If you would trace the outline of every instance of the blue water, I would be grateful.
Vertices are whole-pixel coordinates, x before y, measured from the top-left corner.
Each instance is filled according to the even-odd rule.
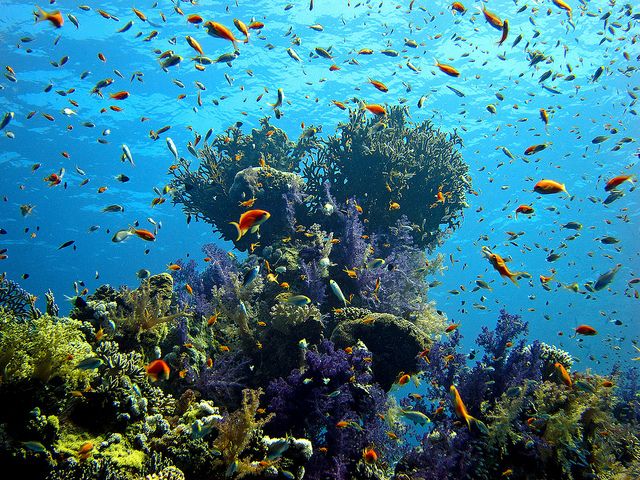
[[[89,291],[104,283],[135,286],[141,267],[157,274],[178,258],[201,258],[200,245],[218,240],[207,224],[191,222],[169,201],[152,209],[153,187],[161,189],[172,179],[167,173],[173,159],[164,138],[172,137],[181,155],[195,160],[185,148],[196,132],[220,131],[240,120],[246,132],[271,113],[278,87],[285,91],[284,117],[272,121],[294,138],[301,134],[301,123],[323,125],[325,136],[349,116],[330,103],[359,97],[369,103],[407,104],[414,122],[430,119],[439,127],[460,132],[477,196],[470,196],[462,227],[436,252],[444,254],[446,268],[429,295],[460,328],[469,347],[482,325],[492,325],[500,308],[523,315],[530,323],[531,337],[560,346],[578,357],[581,366],[604,372],[615,361],[630,362],[638,334],[638,300],[626,282],[639,275],[638,196],[629,182],[622,185],[625,196],[606,207],[604,182],[615,175],[637,173],[639,127],[633,98],[637,93],[638,22],[623,14],[624,6],[601,1],[573,4],[573,28],[564,12],[551,2],[493,1],[487,8],[510,20],[509,38],[498,48],[499,34],[468,1],[466,15],[451,15],[448,2],[415,2],[409,12],[409,1],[361,2],[317,0],[311,12],[306,0],[285,11],[286,1],[254,1],[193,5],[180,1],[181,16],[170,2],[88,2],[89,12],[78,8],[78,1],[43,6],[46,10],[61,9],[66,21],[60,30],[46,22],[34,24],[31,3],[3,2],[2,63],[14,69],[17,82],[1,77],[0,114],[15,112],[15,117],[0,136],[2,170],[0,224],[8,233],[0,237],[0,247],[9,249],[0,270],[42,299],[46,289],[52,288],[59,302],[74,295],[73,283],[83,281]],[[253,31],[232,66],[214,64],[199,72],[188,59],[196,55],[184,38],[194,36],[211,59],[233,50],[229,42],[211,37],[185,19],[192,13],[233,27],[233,18],[265,22],[262,32]],[[484,244],[511,260],[510,269],[530,272],[532,279],[521,279],[518,287],[501,279],[480,253]],[[112,234],[139,221],[142,228],[153,228],[147,217],[162,225],[154,244],[134,238],[119,244],[111,242]],[[618,263],[624,265],[608,289],[590,295],[582,286]],[[535,182],[546,177],[565,183],[570,195],[539,196],[531,191]],[[172,49],[185,58],[181,65],[162,71],[155,52]],[[579,282],[580,294],[552,282],[550,292],[543,289],[537,276],[550,274],[551,267],[557,269],[556,280],[564,285]],[[575,327],[585,322],[599,330],[596,337],[570,338]],[[95,83],[108,77],[115,80],[102,98],[89,94]],[[459,78],[451,78],[434,67],[434,57],[460,70]],[[542,51],[549,59],[531,67],[524,47]],[[65,168],[64,185],[49,187],[42,178]],[[516,205],[533,203],[536,215],[512,218]],[[548,149],[527,158],[522,155],[528,145],[550,143]],[[566,239],[577,232],[560,228],[570,220],[584,224],[575,240]],[[332,48],[333,60],[310,55],[315,47]],[[120,160],[123,143],[130,147],[136,167]],[[370,77],[385,83],[390,91],[382,94],[366,81]],[[106,94],[124,90],[131,93],[125,101],[110,100]],[[123,213],[102,213],[102,208],[115,203],[126,207]],[[595,239],[608,235],[621,239],[617,245],[604,245]],[[172,127],[155,142],[148,133],[167,125]],[[490,283],[492,290],[471,291],[480,278]],[[131,7],[142,10],[154,25],[138,20]],[[23,218],[19,205],[35,204],[32,214]],[[387,47],[401,52],[395,59],[379,53]],[[615,152],[611,148],[623,137],[634,138]],[[546,129],[538,113],[542,107],[550,113]],[[49,64],[67,55],[70,60],[59,69]],[[196,80],[206,86],[198,107]],[[292,46],[303,61],[295,62],[285,50]],[[552,250],[563,256],[552,264],[545,259]],[[119,22],[98,15],[98,7],[117,17]],[[599,135],[612,136],[598,146],[590,140]],[[600,65],[606,68],[597,82],[590,81]],[[131,19],[134,27],[124,33],[115,32]],[[417,49],[404,46],[405,37],[419,42]],[[538,79],[548,69],[555,74],[541,84]],[[504,145],[517,157],[513,161],[500,150]],[[76,246],[58,250],[60,244],[73,239]],[[569,75],[569,65],[576,79],[554,78],[556,74]],[[69,12],[79,19],[79,29],[66,17]],[[524,233],[511,243],[507,231]],[[126,184],[114,179],[120,173],[131,178]],[[70,107],[78,115],[64,116],[61,109]],[[614,13],[607,24],[600,17],[609,10]],[[415,73],[406,66],[407,59],[422,71]],[[358,55],[362,47],[374,50],[373,55]],[[148,42],[143,39],[156,29],[159,35]],[[510,46],[520,33],[525,38],[515,47]],[[120,113],[109,110],[110,104],[124,108]],[[323,26],[323,32],[308,28],[315,23]],[[427,96],[421,109],[417,107],[419,97]],[[75,88],[67,97],[55,93]],[[459,98],[447,85],[466,94]],[[613,34],[606,28],[618,20]],[[328,69],[334,63],[342,68],[336,72]],[[89,234],[92,224],[101,228]],[[495,115],[486,109],[495,104]]]

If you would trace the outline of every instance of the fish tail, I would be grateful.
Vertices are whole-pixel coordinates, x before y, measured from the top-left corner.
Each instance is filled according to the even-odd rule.
[[[236,228],[238,236],[237,237],[236,241],[239,241],[242,237],[244,234],[244,233],[237,222],[229,222],[229,224],[234,225],[235,229]]]
[[[36,5],[37,10],[33,12],[36,22],[37,23],[46,20],[46,16],[47,16],[46,12],[40,7]]]
[[[243,42],[245,44],[249,42],[249,36],[247,33],[247,35]]]
[[[234,51],[239,52],[239,49],[237,44],[237,40],[234,38],[231,40],[234,48]]]

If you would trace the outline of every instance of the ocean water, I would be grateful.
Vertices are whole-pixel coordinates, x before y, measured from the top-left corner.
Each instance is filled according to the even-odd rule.
[[[38,297],[51,287],[58,298],[75,295],[72,283],[82,281],[90,291],[102,283],[136,285],[139,268],[160,272],[175,259],[199,255],[199,246],[217,239],[203,222],[187,224],[179,207],[167,202],[152,209],[151,201],[170,179],[166,172],[173,161],[164,139],[170,136],[182,156],[189,157],[186,145],[196,131],[218,133],[240,120],[246,132],[272,111],[278,87],[286,93],[282,119],[273,121],[293,138],[301,132],[300,123],[323,125],[325,136],[349,116],[330,103],[357,97],[369,103],[406,104],[414,121],[432,119],[437,127],[461,134],[476,196],[471,196],[462,225],[438,251],[446,256],[446,269],[430,295],[454,322],[461,323],[470,338],[503,307],[528,319],[533,336],[565,348],[590,367],[629,359],[637,332],[638,300],[627,282],[638,275],[638,202],[631,183],[623,184],[624,198],[603,206],[605,181],[616,175],[636,173],[638,123],[635,101],[637,94],[637,21],[621,13],[625,7],[604,2],[576,3],[572,27],[563,11],[550,2],[494,2],[487,8],[510,20],[509,36],[502,46],[495,45],[501,36],[470,3],[464,15],[452,14],[448,4],[424,5],[418,2],[377,2],[318,1],[311,12],[305,4],[265,1],[193,5],[180,1],[181,16],[170,2],[144,2],[136,5],[150,20],[142,23],[128,2],[89,5],[93,9],[83,12],[76,3],[57,5],[65,12],[65,25],[59,30],[47,22],[34,24],[32,4],[7,2],[0,30],[4,46],[3,64],[14,69],[17,82],[2,78],[1,112],[15,112],[15,117],[2,133],[2,226],[8,233],[0,239],[9,252],[1,270]],[[230,42],[210,36],[185,20],[192,13],[232,26],[232,18],[263,20],[265,28],[254,32],[231,68],[222,62],[197,71],[189,59],[197,54],[183,39],[188,34],[197,39],[210,59],[233,51]],[[516,288],[501,279],[480,253],[483,245],[491,246],[517,270],[529,271],[533,277]],[[148,216],[162,225],[156,242],[110,242],[114,232],[137,222],[149,229]],[[591,295],[582,286],[619,263],[623,266],[609,289]],[[571,196],[536,196],[531,187],[543,177],[563,182]],[[131,97],[119,102],[89,94],[95,83],[107,77],[115,80],[105,93],[127,90]],[[164,73],[156,52],[172,49],[186,60]],[[593,324],[602,335],[596,340],[567,338],[580,323]],[[550,291],[543,290],[537,275],[550,275],[552,267],[561,285],[580,284],[578,293],[553,283]],[[50,187],[42,178],[65,168],[64,185]],[[434,65],[434,58],[461,71],[457,79],[440,72]],[[513,217],[518,204],[535,204],[536,215]],[[526,50],[543,52],[548,59],[530,67]],[[532,156],[523,156],[527,146],[546,143],[550,147]],[[130,148],[136,166],[121,161],[123,143]],[[471,291],[479,277],[491,283],[492,290]],[[368,83],[369,78],[384,82],[390,91],[382,93]],[[318,57],[313,48],[332,48],[333,59]],[[103,207],[121,203],[124,213],[102,213]],[[621,243],[603,246],[597,238],[614,235]],[[148,132],[166,126],[172,128],[153,141]],[[578,232],[560,227],[570,221],[584,225]],[[19,205],[34,205],[32,213],[23,218]],[[100,7],[120,20],[105,19],[96,12]],[[285,50],[292,46],[302,61],[294,61]],[[399,52],[397,58],[380,54],[385,47]],[[548,126],[540,119],[540,108],[550,113]],[[599,135],[611,137],[600,145],[591,143]],[[562,256],[552,263],[545,260],[552,251]],[[127,32],[117,33],[130,19],[135,22]],[[75,245],[58,251],[60,244],[74,239]],[[57,68],[50,64],[66,56],[67,63]],[[77,29],[66,16],[69,12],[79,20]],[[124,184],[115,179],[120,173],[131,178]],[[600,66],[605,70],[597,81],[591,81]],[[416,49],[405,45],[405,38],[417,41]],[[550,69],[552,76],[541,82],[539,77]],[[69,117],[60,112],[66,107],[76,112]],[[372,55],[357,54],[365,47],[374,51]],[[506,147],[515,157],[508,158],[500,147]],[[123,108],[120,112],[109,111],[110,104]],[[150,41],[143,40],[155,30],[159,33]],[[509,232],[523,233],[511,242]],[[55,92],[76,89],[65,97]],[[302,44],[291,46],[295,34]],[[421,70],[409,70],[407,60]],[[465,93],[460,98],[448,86]],[[607,23],[600,17],[613,12]],[[518,34],[524,38],[512,48]],[[610,26],[617,17],[620,28]],[[329,71],[334,62],[341,70]],[[318,23],[323,31],[309,28]]]
[[[635,182],[621,183],[622,197],[606,205],[605,182],[618,175],[637,175],[639,124],[637,110],[639,53],[637,8],[623,2],[571,1],[571,16],[551,1],[494,0],[485,7],[509,21],[508,38],[499,46],[501,32],[487,23],[476,2],[465,2],[465,14],[453,11],[449,2],[316,0],[311,10],[308,1],[240,0],[233,2],[136,1],[83,2],[67,1],[39,5],[48,11],[61,9],[65,23],[59,30],[47,21],[35,23],[31,2],[3,1],[0,117],[11,111],[16,115],[0,133],[1,194],[0,247],[8,249],[0,270],[37,297],[42,309],[45,290],[52,289],[64,314],[72,307],[64,298],[75,296],[74,284],[91,292],[103,284],[137,286],[140,268],[159,274],[178,259],[195,258],[203,268],[201,245],[213,242],[232,252],[234,244],[220,240],[203,221],[191,221],[171,199],[152,208],[151,202],[172,178],[168,171],[174,160],[165,140],[171,137],[180,155],[198,163],[187,147],[195,132],[219,134],[238,121],[247,133],[265,116],[294,139],[303,131],[301,125],[322,125],[321,137],[331,134],[349,115],[331,103],[335,100],[359,109],[354,97],[369,104],[407,105],[412,122],[431,119],[436,127],[460,134],[475,194],[469,195],[462,225],[429,255],[443,254],[445,266],[428,295],[464,335],[463,350],[469,351],[482,326],[492,326],[501,308],[528,320],[531,338],[559,346],[576,357],[576,368],[606,374],[615,363],[633,367],[639,331],[638,286],[632,280],[640,276],[638,198]],[[253,30],[231,67],[222,62],[195,69],[196,52],[184,39],[188,35],[198,40],[208,58],[234,52],[230,42],[207,35],[205,29],[186,20],[192,13],[222,23],[240,38],[232,19],[265,22],[261,30]],[[500,277],[481,252],[485,245],[509,260],[509,269],[530,273],[516,285]],[[149,218],[160,227],[153,243],[134,238],[121,243],[112,242],[113,234],[138,222],[141,228],[155,229]],[[539,195],[532,190],[537,180],[552,179],[564,184],[569,194]],[[588,284],[618,264],[622,265],[608,288],[591,292]],[[185,60],[163,71],[158,54],[170,49]],[[575,336],[574,329],[583,323],[595,327],[598,336]],[[113,78],[113,84],[102,89],[103,97],[90,93],[97,81]],[[279,120],[272,107],[279,88],[285,93]],[[43,178],[65,170],[61,185],[51,186]],[[535,215],[513,214],[521,203],[534,206]],[[446,75],[433,60],[457,68],[459,76]],[[135,165],[122,159],[122,144],[129,148]],[[548,147],[532,155],[523,154],[528,147],[543,144]],[[103,207],[122,204],[124,212],[102,212]],[[389,92],[378,91],[368,79],[384,82]],[[109,93],[128,91],[125,100],[109,99]],[[538,276],[555,275],[545,290]],[[545,58],[532,66],[531,55],[538,50]],[[149,133],[165,126],[171,127],[154,140]],[[316,46],[329,51],[333,59],[317,55]],[[619,242],[608,246],[599,239],[614,236]],[[20,205],[33,205],[30,215],[22,215]],[[476,280],[486,281],[491,289],[476,288]],[[297,51],[299,62],[287,54],[288,47]],[[548,125],[541,118],[540,109],[548,111]],[[126,32],[117,32],[132,19],[133,25]],[[582,225],[578,230],[565,226],[571,221]],[[142,22],[131,7],[147,15]],[[124,183],[115,178],[122,173],[130,179]],[[397,57],[380,53],[393,48]],[[98,8],[113,16],[104,19]]]

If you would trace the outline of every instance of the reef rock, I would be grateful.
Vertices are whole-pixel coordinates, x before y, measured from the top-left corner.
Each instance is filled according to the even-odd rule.
[[[413,323],[391,314],[371,313],[362,318],[347,320],[338,324],[332,333],[331,340],[339,348],[355,345],[360,339],[373,354],[373,362],[372,367],[375,378],[385,390],[390,388],[400,371],[410,372],[414,370],[416,365],[416,356],[429,345],[430,341]]]

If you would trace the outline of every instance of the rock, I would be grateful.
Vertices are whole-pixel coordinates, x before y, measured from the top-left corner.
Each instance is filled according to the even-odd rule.
[[[338,324],[331,334],[331,339],[337,347],[343,348],[357,344],[358,339],[362,341],[373,355],[373,362],[372,367],[375,378],[381,385],[387,391],[395,381],[399,372],[411,372],[415,370],[416,364],[416,356],[428,346],[430,342],[429,337],[422,333],[413,323],[390,314],[376,313],[371,313],[362,318],[344,321]]]

